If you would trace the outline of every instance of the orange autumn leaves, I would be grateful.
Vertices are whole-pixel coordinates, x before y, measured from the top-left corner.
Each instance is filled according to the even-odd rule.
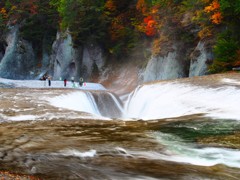
[[[136,9],[141,13],[142,13],[143,17],[144,16],[146,17],[144,18],[142,23],[138,26],[138,29],[143,32],[148,36],[155,36],[157,32],[157,23],[152,14],[154,14],[154,11],[153,13],[149,13],[149,9],[150,9],[145,1],[146,0],[138,0],[137,4],[136,5]]]
[[[0,14],[5,18],[7,18],[7,12],[5,8],[1,8],[0,10]]]
[[[204,11],[207,13],[211,14],[211,19],[212,23],[216,24],[220,24],[222,20],[222,18],[223,18],[221,13],[220,10],[220,5],[218,1],[219,0],[213,0],[213,1],[209,6],[205,7]]]
[[[144,19],[145,34],[148,36],[152,36],[156,35],[156,31],[157,33],[156,28],[157,22],[155,21],[151,15],[150,15],[145,18]]]
[[[38,6],[36,5],[37,1],[38,0],[24,0],[26,1],[17,2],[13,4],[12,3],[10,8],[6,8],[4,7],[0,8],[0,14],[3,19],[9,21],[9,17],[10,19],[11,17],[10,21],[13,23],[14,23],[18,20],[17,19],[21,18],[21,16],[27,12],[31,15],[34,15],[38,13]]]
[[[105,7],[108,11],[112,12],[116,11],[117,7],[116,9],[116,6],[112,0],[108,0],[105,5]]]

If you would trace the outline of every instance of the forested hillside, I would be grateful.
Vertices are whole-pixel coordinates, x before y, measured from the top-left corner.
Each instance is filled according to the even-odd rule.
[[[149,42],[152,55],[162,55],[166,54],[166,49],[169,45],[169,40],[180,40],[189,44],[197,44],[200,40],[207,39],[211,42],[209,48],[213,48],[214,56],[213,64],[209,65],[209,71],[213,73],[231,70],[232,68],[240,65],[240,0],[120,0],[38,0],[2,0],[0,3],[0,17],[1,47],[4,50],[4,40],[3,35],[8,31],[8,27],[13,26],[17,24],[21,25],[20,32],[23,38],[31,42],[34,48],[38,51],[37,55],[41,56],[41,45],[49,46],[49,51],[58,31],[69,31],[73,39],[73,46],[77,47],[87,42],[97,42],[112,59],[121,59],[122,55],[130,55],[133,49],[140,46],[146,49],[146,44],[140,42]]]

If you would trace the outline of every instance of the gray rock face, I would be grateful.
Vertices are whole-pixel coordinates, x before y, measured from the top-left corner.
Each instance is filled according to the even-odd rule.
[[[63,78],[67,78],[70,76],[74,75],[75,71],[75,60],[73,56],[74,54],[74,50],[72,46],[72,40],[70,35],[67,35],[65,38],[60,36],[62,36],[62,34],[58,32],[56,41],[53,44],[52,61],[54,65],[54,78],[57,79],[61,77]]]
[[[0,52],[0,64],[2,59],[4,57],[4,53],[2,52]]]
[[[152,57],[148,63],[143,75],[143,82],[147,82],[157,80],[165,80],[179,78],[185,77],[187,76],[186,71],[186,64],[185,59],[181,52],[180,52],[175,46],[174,51],[170,52],[165,56],[162,56]]]
[[[4,57],[5,51],[7,44],[4,43],[6,42],[0,42],[0,64],[3,57]]]
[[[5,52],[1,60],[0,65],[0,77],[15,79],[29,79],[33,78],[33,71],[37,64],[36,64],[34,52],[31,43],[28,42],[19,37],[19,26],[15,26],[10,28],[10,30],[6,37],[6,41],[7,45]]]
[[[189,73],[189,77],[198,76],[202,76],[207,74],[208,72],[208,64],[212,62],[213,60],[213,54],[211,49],[206,47],[208,46],[206,42],[200,41],[195,49],[191,55],[191,61]]]
[[[66,78],[70,80],[72,76],[77,82],[81,76],[86,81],[94,76],[98,78],[102,71],[105,64],[105,61],[102,49],[95,43],[87,43],[79,47],[73,47],[73,41],[71,35],[68,33],[58,33],[55,41],[52,46],[52,51],[51,56],[49,51],[43,43],[41,59],[38,58],[30,42],[28,42],[19,36],[19,26],[14,26],[9,30],[4,43],[0,45],[0,77],[14,79],[29,79],[40,78],[43,74],[48,72],[55,79]],[[201,76],[207,74],[208,63],[211,63],[213,59],[213,54],[208,42],[206,41],[200,41],[189,58],[190,51],[192,47],[186,47],[180,42],[173,42],[164,48],[166,48],[165,55],[152,56],[146,67],[139,76],[140,81],[147,82],[157,80],[163,80],[180,78],[184,77]],[[41,63],[41,67],[36,66]]]
[[[94,72],[92,71],[101,71],[105,63],[103,56],[102,50],[98,45],[94,44],[88,44],[83,47],[83,54],[81,66],[82,68],[82,72],[80,72],[81,76],[88,79]]]
[[[58,33],[57,38],[53,45],[52,62],[54,65],[54,76],[53,74],[54,79],[65,78],[69,79],[73,76],[75,80],[77,80],[81,77],[82,77],[86,80],[91,76],[94,69],[95,67],[99,70],[102,70],[101,69],[105,63],[103,56],[102,49],[98,46],[95,44],[87,44],[81,47],[75,48],[73,46],[73,42],[70,34],[69,33],[61,34],[63,33]]]

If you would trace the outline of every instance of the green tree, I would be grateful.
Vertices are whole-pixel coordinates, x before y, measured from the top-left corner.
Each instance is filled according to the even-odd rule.
[[[106,23],[104,20],[103,13],[105,1],[103,0],[96,1],[94,0],[60,0],[59,2],[55,3],[58,7],[58,9],[61,19],[61,27],[64,31],[68,28],[73,37],[74,41],[76,45],[80,44],[89,40],[97,41],[104,38],[105,34]]]
[[[219,72],[228,71],[226,70],[231,70],[234,64],[237,60],[237,53],[239,49],[239,41],[233,36],[232,32],[228,30],[228,31],[221,33],[217,39],[216,46],[215,44],[214,49],[215,59],[213,63],[210,67],[210,72],[214,73]]]

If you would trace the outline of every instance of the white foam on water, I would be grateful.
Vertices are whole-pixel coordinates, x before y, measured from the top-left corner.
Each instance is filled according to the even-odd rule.
[[[223,148],[216,148],[212,147],[202,148],[197,148],[194,144],[182,143],[178,137],[166,134],[160,133],[154,133],[152,136],[157,139],[161,145],[164,145],[165,149],[163,152],[149,151],[145,151],[129,150],[119,147],[115,149],[119,150],[120,149],[122,153],[118,153],[125,157],[139,158],[143,158],[157,160],[162,160],[166,161],[183,163],[195,165],[200,166],[207,166],[207,167],[216,165],[221,164],[231,167],[240,168],[240,151],[238,150]]]
[[[234,158],[235,155],[239,156],[240,152],[234,152],[234,150],[228,150],[212,148],[208,148],[208,150],[204,149],[196,155],[194,156],[190,154],[188,155],[180,155],[182,154],[174,155],[168,155],[156,152],[142,151],[129,151],[129,153],[133,155],[135,157],[141,158],[145,158],[157,160],[161,160],[175,162],[183,163],[201,166],[207,166],[207,167],[216,165],[221,164],[223,164],[230,167],[240,168],[240,165],[239,158]],[[213,153],[218,153],[213,155],[209,154],[211,153],[208,154],[205,152],[209,150]],[[195,149],[196,150],[192,150],[193,153],[200,151]]]
[[[73,149],[68,149],[70,150],[64,150],[59,153],[60,154],[64,156],[72,156],[82,158],[87,158],[87,157],[91,158],[95,156],[96,156],[97,152],[96,150],[90,150],[85,152],[81,152],[77,150]]]
[[[146,85],[138,88],[130,95],[128,100],[125,106],[125,110],[127,117],[132,118],[137,118],[146,120],[153,119],[157,119],[173,117],[177,117],[187,115],[196,114],[200,114],[202,113],[208,116],[218,118],[224,118],[240,120],[240,113],[239,109],[240,105],[240,90],[235,87],[230,86],[217,88],[206,88],[198,86],[184,84],[170,83],[158,84]]]
[[[223,164],[227,166],[232,167],[240,168],[240,151],[236,149],[221,148],[209,147],[204,148],[200,148],[193,144],[189,143],[184,143],[179,137],[168,134],[157,132],[158,133],[154,133],[150,136],[152,136],[161,144],[165,146],[166,150],[167,151],[163,154],[164,153],[152,152],[142,152],[143,155],[147,157],[160,159],[168,161],[172,161],[176,162],[187,163],[195,165],[206,166],[213,166],[219,164]]]
[[[99,115],[101,114],[96,106],[95,101],[91,100],[92,97],[86,93],[84,92],[74,92],[68,94],[59,96],[49,99],[50,104],[54,106],[64,108],[73,110],[77,111],[81,111]]]
[[[5,116],[6,119],[4,120],[13,121],[21,121],[36,120],[37,118],[37,116],[31,115],[19,115],[21,116],[16,116],[8,117],[10,116],[7,117]]]
[[[75,92],[59,96],[51,98],[48,100],[51,105],[56,107],[63,108],[76,111],[85,112],[89,113],[93,115],[93,118],[108,119],[110,118],[108,118],[102,117],[100,112],[99,111],[95,101],[94,98],[91,93],[87,92],[79,91],[80,92]]]
[[[233,79],[223,78],[224,87],[215,88],[196,86],[188,84],[168,82],[169,83],[159,83],[148,85],[139,86],[134,92],[130,94],[123,110],[124,117],[120,117],[124,120],[135,119],[141,119],[146,120],[167,118],[184,116],[194,114],[204,114],[207,116],[215,118],[240,120],[240,113],[239,109],[240,105],[240,89],[231,85],[240,84],[240,82]],[[50,104],[57,107],[62,108],[89,113],[98,118],[104,119],[101,115],[94,99],[90,92],[85,92],[79,91],[52,98],[49,101]],[[0,82],[12,84],[23,87],[43,87],[43,82],[34,80],[27,81],[11,80],[0,78]],[[57,81],[52,83],[54,87],[63,87],[63,81]],[[93,88],[94,90],[103,89],[101,85],[93,83],[90,89]],[[115,102],[118,108],[121,109],[121,105],[114,99]]]
[[[236,80],[227,78],[223,78],[222,81],[222,82],[230,84],[239,85],[240,85],[240,82]]]

